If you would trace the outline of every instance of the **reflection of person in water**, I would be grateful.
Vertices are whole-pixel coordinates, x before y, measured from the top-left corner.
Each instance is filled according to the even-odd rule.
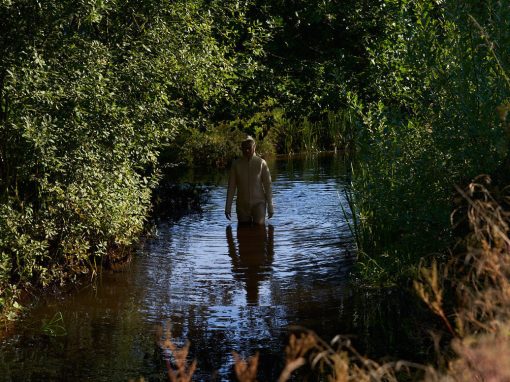
[[[236,209],[238,221],[244,223],[264,224],[265,220],[266,206],[269,219],[273,216],[273,206],[272,199],[271,178],[267,163],[261,158],[255,154],[256,143],[252,137],[249,137],[241,143],[241,148],[243,156],[235,161],[232,166],[229,178],[228,188],[225,209],[225,215],[230,221],[231,217],[231,208],[234,197],[237,190],[236,205]]]
[[[230,224],[226,230],[229,253],[232,260],[234,278],[245,282],[247,297],[247,303],[255,306],[258,302],[259,283],[265,280],[270,272],[274,254],[273,241],[274,229],[272,225],[267,226],[263,225],[247,225],[239,224],[237,230],[237,249],[233,236]]]

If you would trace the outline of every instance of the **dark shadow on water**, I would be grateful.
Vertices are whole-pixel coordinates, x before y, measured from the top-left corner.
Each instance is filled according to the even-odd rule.
[[[233,274],[236,279],[245,283],[247,305],[257,305],[259,298],[259,287],[260,283],[269,277],[274,256],[274,228],[271,224],[267,227],[263,225],[239,224],[237,228],[237,244],[234,238],[231,225],[227,226],[226,231],[229,257],[231,257]]]

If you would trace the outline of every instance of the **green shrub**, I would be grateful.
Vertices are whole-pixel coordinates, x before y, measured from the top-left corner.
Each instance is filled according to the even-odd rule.
[[[158,159],[161,150],[173,141],[178,132],[203,120],[229,102],[236,87],[237,64],[248,73],[258,65],[250,59],[250,54],[259,50],[265,35],[264,28],[243,16],[250,6],[220,2],[190,1],[161,2],[128,0],[120,2],[56,1],[35,2],[16,0],[0,3],[1,24],[0,29],[0,198],[0,302],[3,307],[13,306],[20,290],[75,280],[80,274],[97,271],[97,266],[111,257],[114,250],[130,246],[141,233],[150,208],[150,193],[159,180]],[[232,150],[213,136],[196,149],[200,154],[212,149]],[[249,31],[250,43],[239,56],[235,56],[238,36]]]
[[[226,124],[221,124],[211,128],[204,132],[194,129],[189,132],[185,139],[185,144],[182,148],[181,153],[181,157],[185,159],[189,165],[207,167],[211,166],[216,167],[225,167],[235,158],[241,156],[240,147],[240,142],[246,137],[243,133],[234,128]]]
[[[354,168],[353,181],[355,203],[360,221],[361,236],[360,250],[370,255],[364,269],[377,273],[376,269],[391,273],[395,270],[415,266],[421,256],[445,246],[450,241],[449,218],[454,184],[465,183],[480,173],[492,173],[502,162],[508,148],[502,127],[495,111],[510,95],[508,84],[501,69],[508,64],[508,56],[496,58],[510,47],[509,8],[507,2],[491,2],[491,7],[478,7],[477,2],[449,3],[440,4],[429,0],[422,0],[415,2],[385,2],[387,10],[381,35],[375,37],[370,50],[370,73],[369,92],[363,104],[353,96],[351,103],[362,117],[363,125],[358,137],[358,157]],[[478,20],[480,27],[475,24],[472,17]],[[496,53],[491,46],[498,46]]]

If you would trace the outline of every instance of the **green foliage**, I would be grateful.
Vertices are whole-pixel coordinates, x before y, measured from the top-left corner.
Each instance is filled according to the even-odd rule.
[[[203,119],[195,120],[196,133],[190,135],[186,130],[178,140],[184,144],[197,145],[191,138],[205,141],[212,135],[216,135],[217,125],[230,124],[242,132],[256,137],[265,155],[272,152],[285,153],[341,148],[353,141],[349,132],[342,137],[338,134],[348,122],[332,115],[349,114],[341,110],[346,110],[345,96],[347,89],[358,85],[365,75],[362,70],[368,62],[364,41],[378,28],[377,15],[381,12],[378,7],[359,0],[351,0],[340,3],[317,1],[301,1],[289,2],[256,0],[240,3],[233,1],[208,3],[208,11],[213,20],[212,26],[216,40],[223,46],[231,69],[218,87],[221,91],[207,103],[207,109],[193,108]],[[362,22],[369,13],[372,17],[370,23]],[[178,162],[180,158],[168,154],[170,160]]]
[[[396,2],[388,0],[381,3],[386,9],[382,34],[375,38],[370,48],[370,79],[364,103],[352,97],[351,103],[362,117],[364,126],[359,135],[357,165],[354,170],[353,179],[356,206],[362,232],[361,250],[370,254],[383,273],[411,267],[421,255],[435,251],[449,241],[449,215],[452,207],[451,198],[454,184],[466,182],[480,173],[491,173],[500,165],[508,150],[503,129],[495,111],[497,106],[508,98],[510,90],[501,69],[509,64],[507,56],[496,58],[510,47],[509,10],[508,2],[491,2],[480,7],[478,2],[442,3],[428,0]],[[367,260],[365,269],[374,269]],[[472,22],[477,19],[478,27]]]
[[[239,142],[246,133],[257,138],[259,154],[341,149],[357,154],[353,175],[352,205],[356,210],[356,233],[360,250],[371,258],[365,265],[366,272],[384,274],[388,268],[411,268],[421,253],[432,251],[447,242],[452,184],[463,182],[480,173],[494,171],[508,155],[508,143],[495,107],[509,105],[508,50],[510,43],[510,8],[506,1],[452,3],[431,0],[329,1],[183,1],[124,0],[115,2],[14,0],[0,2],[0,159],[0,298],[5,307],[18,293],[11,285],[36,286],[73,279],[79,274],[93,272],[111,250],[134,244],[151,208],[151,193],[159,179],[159,166],[179,163],[224,166],[237,155]]]
[[[299,152],[311,152],[323,150],[335,150],[339,149],[349,151],[354,148],[356,132],[358,128],[355,113],[348,109],[340,109],[337,111],[328,111],[322,116],[316,120],[312,120],[306,116],[299,119],[291,119],[280,109],[275,109],[274,113],[273,124],[270,128],[266,138],[275,148],[276,152],[285,154]]]
[[[211,128],[204,132],[193,129],[189,131],[189,135],[185,138],[186,144],[180,149],[180,157],[188,162],[186,164],[200,167],[225,167],[235,158],[241,156],[240,147],[240,142],[246,137],[240,131],[225,124],[221,124]]]
[[[158,182],[158,157],[161,150],[173,142],[178,132],[200,125],[232,103],[240,88],[239,72],[254,73],[259,69],[249,55],[261,55],[261,43],[266,38],[262,26],[245,16],[249,3],[242,6],[236,2],[182,1],[165,2],[124,0],[119,2],[61,1],[36,2],[28,0],[0,2],[0,50],[0,239],[0,284],[2,307],[12,306],[17,294],[15,287],[32,288],[75,279],[80,274],[94,272],[112,250],[130,246],[142,230],[150,208],[151,191]]]
[[[212,124],[203,131],[193,128],[181,131],[179,137],[174,144],[169,147],[170,151],[178,154],[171,158],[167,154],[166,161],[184,160],[188,165],[207,167],[225,167],[234,158],[240,156],[239,145],[246,135],[252,135],[257,141],[257,153],[263,156],[270,156],[276,154],[290,154],[300,152],[314,152],[322,150],[342,150],[353,151],[355,138],[359,123],[353,111],[346,109],[342,109],[336,112],[329,111],[317,121],[311,121],[307,116],[300,119],[291,119],[283,109],[273,106],[269,103],[263,110],[255,113],[249,118],[244,120],[238,119],[227,122]]]
[[[289,119],[301,120],[306,116],[315,121],[328,110],[335,111],[345,107],[345,92],[358,87],[364,80],[364,70],[368,65],[365,43],[370,36],[377,32],[379,21],[379,3],[361,0],[331,1],[311,1],[307,0],[283,1],[259,1],[260,17],[265,19],[274,26],[271,40],[266,45],[266,58],[263,63],[268,69],[265,75],[269,80],[266,92],[279,101],[277,105],[286,110]]]

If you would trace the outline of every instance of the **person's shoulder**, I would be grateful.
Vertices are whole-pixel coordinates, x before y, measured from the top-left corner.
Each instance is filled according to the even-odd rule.
[[[265,160],[261,157],[258,155],[254,155],[254,159],[259,163],[263,165],[266,165],[267,164]]]
[[[261,157],[259,157],[261,162],[261,166],[264,167],[268,168],[268,164],[267,164],[266,160]]]

